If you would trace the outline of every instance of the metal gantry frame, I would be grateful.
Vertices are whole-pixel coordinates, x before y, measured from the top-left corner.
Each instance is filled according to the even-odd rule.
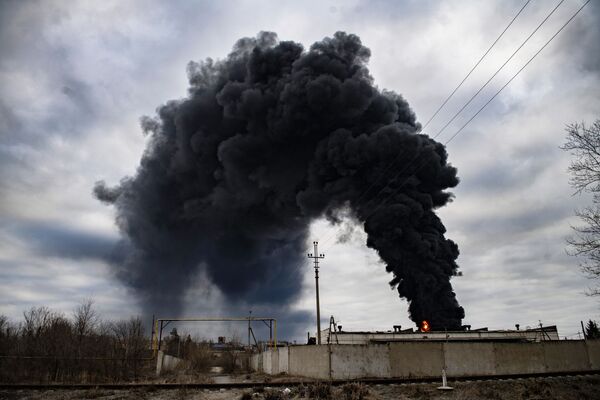
[[[251,321],[262,321],[269,329],[269,340],[272,342],[275,349],[277,348],[277,319],[269,317],[255,317],[250,316],[246,317],[209,317],[187,318],[159,318],[155,320],[153,332],[152,346],[155,354],[160,350],[162,339],[162,335],[163,329],[167,327],[172,322],[248,322],[249,338],[251,333],[256,345],[258,345],[251,326]]]

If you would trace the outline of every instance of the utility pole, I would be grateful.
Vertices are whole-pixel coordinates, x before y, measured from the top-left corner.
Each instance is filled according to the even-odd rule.
[[[314,249],[314,253],[308,253],[308,258],[312,258],[314,262],[315,275],[316,289],[316,302],[317,324],[317,344],[320,345],[321,343],[320,317],[319,289],[318,281],[319,277],[318,275],[319,263],[319,259],[323,259],[325,255],[318,253],[318,241],[313,241]]]

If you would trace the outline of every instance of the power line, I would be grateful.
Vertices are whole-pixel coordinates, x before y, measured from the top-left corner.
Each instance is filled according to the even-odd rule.
[[[535,29],[492,76],[451,119],[433,138],[437,138],[443,131],[473,100],[491,81],[504,67],[539,29],[565,0],[561,0],[539,25]],[[454,91],[439,108],[441,109],[448,100],[464,82],[483,59],[490,51],[525,8],[531,0],[528,0],[525,4],[518,12],[509,24],[480,59]],[[401,152],[396,155],[392,161],[384,170],[367,188],[356,200],[357,203],[361,201],[391,169],[405,152]],[[401,174],[409,168],[418,157],[416,154],[400,171],[395,174],[396,177]],[[386,183],[377,193],[372,199],[367,202],[367,205],[374,200],[387,188],[389,183]],[[325,238],[322,243],[326,243],[335,235],[333,234]],[[432,116],[426,125],[434,118]]]
[[[464,124],[443,144],[446,145],[452,141],[482,110],[486,107],[533,61],[554,39],[587,5],[592,0],[588,0],[550,37],[550,38],[499,90]],[[408,177],[394,190],[370,213],[364,218],[365,221],[372,216],[393,196],[405,185],[412,176],[412,175]],[[394,176],[394,178],[401,174],[411,164],[414,159],[413,159],[408,162],[403,169]],[[426,165],[427,160],[424,160],[424,162],[420,163],[415,170],[415,173]],[[545,20],[549,17],[564,0],[556,6]],[[385,185],[376,196],[377,197],[389,185]]]
[[[481,108],[464,124],[445,142],[445,145],[451,142],[472,120],[496,97],[531,63],[536,56],[542,52],[548,45],[578,14],[591,0],[587,0],[561,27],[530,59],[506,82]]]
[[[532,1],[528,0],[521,8],[487,50],[476,63],[453,91],[438,108],[421,129],[421,132],[428,125],[450,99],[463,84],[482,61],[502,37],[529,3]],[[404,153],[403,151],[396,155],[396,156],[384,170],[379,175],[356,200],[357,203],[361,201],[376,185],[392,168]],[[325,242],[330,239],[328,237]]]
[[[511,55],[477,91],[473,95],[453,116],[433,137],[435,139],[459,116],[462,112],[497,75],[510,61],[531,38],[552,15],[565,0],[561,0],[542,21],[532,32]]]
[[[453,96],[469,77],[493,48],[503,36],[509,28],[530,2],[532,0],[528,0],[517,13],[501,33],[495,40],[487,50],[476,63],[462,80],[455,88],[447,97],[430,118],[426,122],[421,129],[424,130]]]
[[[456,137],[479,113],[505,88],[513,81],[515,77],[519,75],[533,60],[539,54],[579,13],[591,0],[587,0],[561,27],[527,62],[515,73],[511,79],[504,84],[471,118],[454,134],[443,144],[446,145]],[[407,178],[407,179],[377,206],[373,212],[368,215],[371,216],[394,195],[404,186],[410,177]],[[417,172],[426,164],[422,162],[416,170]]]

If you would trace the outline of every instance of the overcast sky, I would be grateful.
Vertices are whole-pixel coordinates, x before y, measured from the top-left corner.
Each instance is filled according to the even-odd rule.
[[[44,305],[68,313],[83,298],[92,297],[104,317],[114,319],[136,314],[140,309],[133,293],[113,277],[107,259],[119,237],[113,210],[92,197],[93,184],[100,179],[114,185],[123,177],[134,173],[146,143],[138,122],[168,100],[186,97],[188,61],[225,57],[237,39],[264,31],[275,31],[280,39],[300,42],[306,47],[340,30],[357,34],[372,53],[369,68],[378,87],[393,90],[405,97],[423,124],[432,114],[523,5],[525,1],[224,1],[115,1],[87,2],[2,0],[0,10],[0,312],[17,321],[30,306]],[[578,260],[565,254],[565,239],[578,222],[573,210],[591,202],[587,196],[574,195],[568,184],[570,155],[558,148],[565,140],[565,124],[600,119],[600,4],[593,2],[470,124],[448,146],[449,160],[457,168],[461,182],[453,192],[456,200],[438,211],[452,239],[458,244],[461,252],[458,262],[464,275],[451,281],[467,316],[463,323],[500,329],[520,325],[557,324],[561,336],[573,335],[580,329],[579,320],[600,319],[600,303],[584,294],[590,283],[578,270]],[[395,324],[411,327],[406,304],[387,284],[391,277],[366,244],[362,226],[353,227],[350,241],[338,242],[339,229],[315,220],[310,239],[319,240],[326,256],[321,269],[321,314],[325,320],[333,314],[347,330],[388,330]],[[435,134],[493,73],[559,1],[533,0],[481,65],[424,132]],[[583,4],[583,0],[566,0],[523,48],[470,106],[437,139],[445,143],[556,31]],[[187,316],[232,311],[219,309],[219,292],[196,275],[197,284],[186,294]],[[307,259],[303,295],[291,308],[312,319],[314,314],[314,273]],[[301,317],[289,334],[298,339],[309,330],[314,331],[313,320]]]

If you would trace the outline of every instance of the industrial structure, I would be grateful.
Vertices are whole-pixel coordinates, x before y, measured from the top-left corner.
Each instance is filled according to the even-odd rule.
[[[521,330],[519,324],[512,330],[490,330],[486,328],[474,329],[467,325],[461,331],[430,331],[428,321],[423,321],[419,329],[403,329],[397,325],[385,332],[345,331],[331,316],[329,327],[321,332],[324,345],[300,345],[272,347],[251,357],[250,364],[254,370],[270,374],[282,373],[316,379],[387,379],[448,377],[524,375],[567,373],[600,371],[600,340],[560,340],[556,326],[543,326]],[[309,343],[315,343],[314,338],[309,338]]]
[[[556,326],[546,326],[538,328],[522,330],[490,330],[483,328],[473,330],[467,329],[460,331],[431,331],[423,332],[419,330],[416,331],[412,329],[401,330],[399,326],[395,326],[393,331],[381,332],[355,331],[343,331],[341,326],[337,326],[337,330],[330,328],[325,329],[321,332],[321,336],[326,338],[327,343],[338,344],[358,344],[381,343],[399,342],[408,341],[444,341],[448,342],[457,341],[477,341],[528,342],[537,342],[549,340],[560,340]]]
[[[173,321],[184,322],[209,322],[232,321],[248,323],[249,335],[254,337],[251,324],[256,321],[270,328],[269,342],[255,342],[235,349],[240,367],[274,375],[284,373],[300,377],[336,380],[373,378],[378,379],[426,378],[440,377],[497,376],[600,372],[600,340],[560,340],[556,326],[544,326],[522,329],[517,325],[511,330],[472,329],[469,325],[458,331],[430,331],[428,322],[424,321],[419,329],[403,329],[397,325],[385,332],[345,331],[331,316],[329,327],[321,331],[323,343],[319,345],[313,337],[307,345],[292,345],[277,340],[276,319],[247,316],[232,318],[216,317],[159,319],[155,321],[154,346],[157,357],[157,374],[174,368],[183,361],[166,347],[164,351],[158,348],[162,340],[162,330]],[[218,347],[213,350],[215,362],[219,362]]]

